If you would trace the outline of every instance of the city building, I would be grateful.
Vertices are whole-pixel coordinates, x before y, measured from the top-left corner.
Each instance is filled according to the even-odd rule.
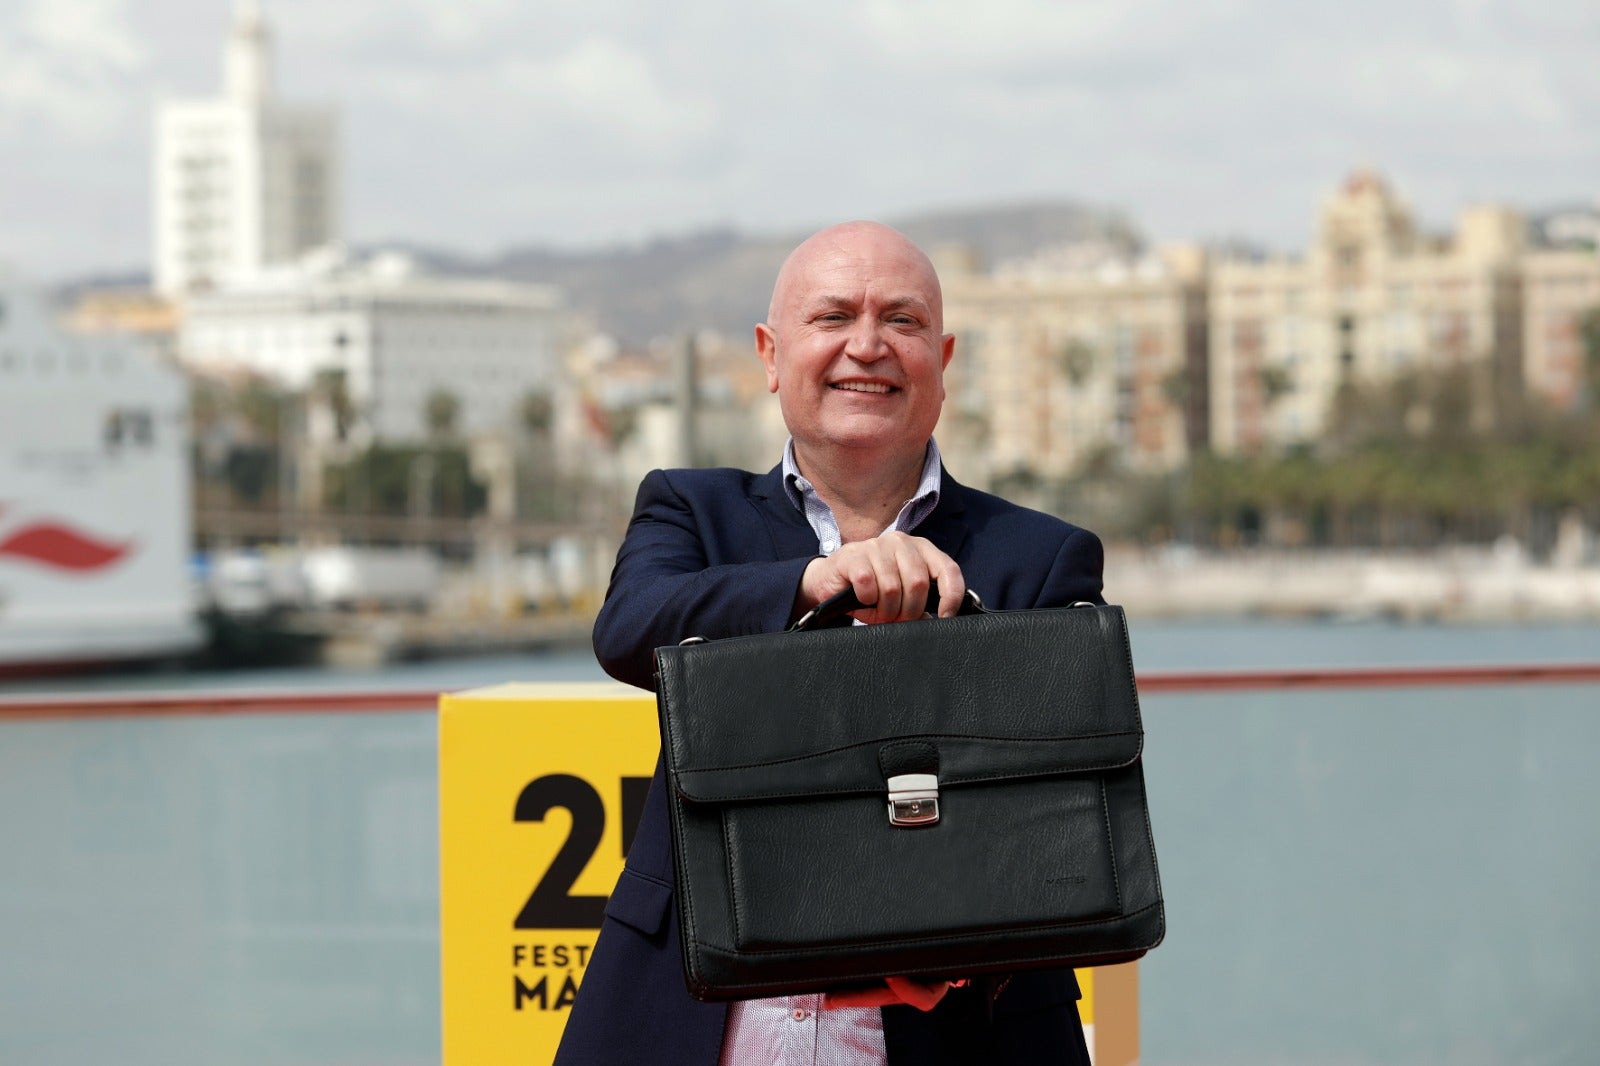
[[[1598,399],[1584,390],[1600,388],[1600,365],[1588,365],[1583,331],[1589,316],[1597,316],[1592,329],[1600,329],[1600,251],[1593,242],[1589,246],[1532,250],[1523,260],[1524,339],[1523,344],[1525,384],[1530,392],[1547,400],[1556,410],[1569,411]]]
[[[194,370],[217,372],[244,369],[261,375],[292,391],[304,391],[336,381],[354,414],[354,434],[390,442],[416,442],[438,429],[429,425],[428,403],[437,393],[449,393],[457,405],[450,431],[462,437],[518,432],[529,393],[555,398],[561,382],[560,359],[572,328],[558,292],[547,287],[501,281],[442,278],[420,274],[409,259],[392,253],[356,261],[330,252],[189,298],[179,340],[180,359]],[[332,427],[311,426],[325,444]]]
[[[336,115],[331,108],[289,103],[274,96],[271,34],[256,3],[248,1],[240,8],[225,53],[224,93],[218,98],[165,102],[157,113],[154,165],[153,274],[155,287],[163,294],[174,295],[216,287],[339,240],[340,231],[340,165]]]
[[[1447,237],[1421,232],[1410,209],[1376,173],[1356,172],[1323,204],[1314,244],[1302,256],[1281,258],[1172,248],[1142,259],[1124,248],[1086,244],[1056,249],[985,272],[960,248],[936,253],[945,288],[946,327],[959,336],[940,441],[981,484],[1012,476],[1056,480],[1110,460],[1134,470],[1171,470],[1202,449],[1245,454],[1323,442],[1335,426],[1341,395],[1413,374],[1461,371],[1472,388],[1472,428],[1487,429],[1502,396],[1527,395],[1566,411],[1590,401],[1589,385],[1600,368],[1588,365],[1584,324],[1600,312],[1600,259],[1588,210],[1558,212],[1530,224],[1519,211],[1493,205],[1467,208]]]
[[[1133,259],[1111,252],[1089,258],[1055,255],[985,273],[950,252],[939,255],[945,302],[945,327],[957,336],[956,355],[946,375],[948,399],[939,434],[942,448],[960,454],[963,473],[981,484],[1012,476],[1061,479],[1100,458],[1113,457],[1138,470],[1160,471],[1178,467],[1205,438],[1205,255],[1195,248],[1172,247],[1156,255]]]
[[[1452,238],[1442,240],[1420,235],[1410,211],[1376,174],[1353,174],[1323,206],[1316,243],[1303,258],[1259,261],[1224,261],[1213,266],[1209,282],[1210,440],[1219,453],[1247,453],[1322,440],[1342,386],[1391,380],[1404,372],[1471,367],[1488,390],[1522,388],[1522,279],[1527,227],[1518,213],[1498,206],[1465,210]]]
[[[176,359],[175,345],[181,318],[179,304],[146,289],[97,289],[85,293],[74,302],[63,318],[63,324],[73,332],[87,335],[124,337],[135,341],[146,350],[172,363]]]
[[[591,445],[612,452],[617,481],[629,491],[654,467],[731,466],[764,471],[779,460],[787,435],[777,400],[768,393],[764,369],[753,347],[741,338],[737,341],[710,330],[691,337],[659,341],[641,349],[619,350],[614,343],[594,343],[574,349],[567,366],[585,399]]]

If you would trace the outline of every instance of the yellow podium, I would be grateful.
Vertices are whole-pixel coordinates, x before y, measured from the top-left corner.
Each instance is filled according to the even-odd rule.
[[[559,685],[506,685],[441,697],[438,744],[443,1041],[443,1066],[542,1066],[552,1061],[602,920],[605,901],[618,876],[644,803],[659,747],[654,699],[644,692],[615,683]],[[1095,1066],[1119,1066],[1138,1061],[1136,966],[1078,971],[1085,998],[1080,1006]]]

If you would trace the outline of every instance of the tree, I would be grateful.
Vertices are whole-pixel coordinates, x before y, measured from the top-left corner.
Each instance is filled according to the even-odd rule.
[[[1273,365],[1261,367],[1259,374],[1260,385],[1265,402],[1269,407],[1283,397],[1294,391],[1295,383],[1292,373],[1285,367]]]
[[[1600,306],[1596,306],[1585,313],[1580,320],[1580,334],[1585,357],[1584,363],[1590,402],[1593,407],[1600,408]]]
[[[635,434],[638,424],[639,412],[637,407],[614,408],[607,413],[606,425],[609,445],[614,452]]]
[[[350,395],[346,373],[343,369],[325,368],[317,371],[312,384],[311,393],[316,402],[325,405],[333,418],[335,438],[341,442],[347,440],[355,423],[355,408]]]
[[[546,391],[532,390],[523,395],[519,412],[523,428],[531,437],[541,438],[549,432],[554,422],[554,405],[551,397]]]
[[[280,439],[287,407],[292,400],[286,393],[259,379],[250,379],[236,395],[232,408],[255,439],[259,441],[275,443]]]
[[[1092,348],[1085,342],[1077,338],[1069,339],[1061,348],[1058,357],[1059,368],[1073,387],[1081,387],[1089,378],[1094,368],[1095,354]]]
[[[424,421],[429,437],[441,440],[456,436],[461,406],[459,398],[451,391],[441,388],[436,388],[428,394],[424,406]]]

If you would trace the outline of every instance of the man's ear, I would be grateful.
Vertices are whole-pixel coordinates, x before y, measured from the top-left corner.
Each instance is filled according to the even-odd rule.
[[[766,370],[767,384],[770,393],[776,393],[778,389],[778,375],[776,363],[776,335],[774,330],[765,323],[755,325],[755,337],[757,352]]]
[[[941,338],[941,368],[947,368],[955,351],[956,339],[956,334],[944,334]]]

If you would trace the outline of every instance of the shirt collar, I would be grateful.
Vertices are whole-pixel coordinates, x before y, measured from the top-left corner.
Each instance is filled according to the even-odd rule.
[[[888,530],[909,531],[930,515],[939,502],[942,483],[942,458],[935,440],[930,437],[919,483],[912,497],[905,502]],[[794,450],[794,441],[792,435],[786,442],[783,454],[781,474],[785,492],[793,506],[804,514],[809,514],[806,504],[806,496],[816,497],[814,487],[799,472]]]

